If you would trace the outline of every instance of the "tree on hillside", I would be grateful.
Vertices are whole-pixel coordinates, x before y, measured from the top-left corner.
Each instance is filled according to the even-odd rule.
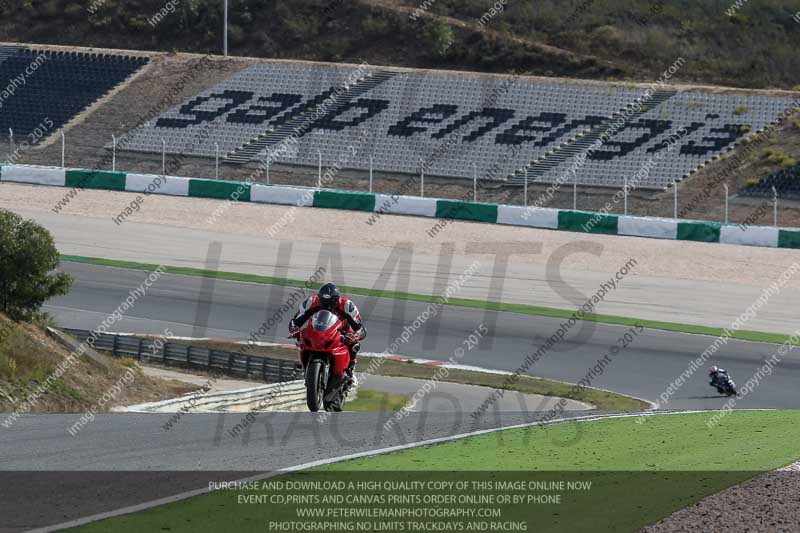
[[[0,209],[0,311],[15,320],[29,320],[37,315],[42,304],[51,297],[66,294],[72,282],[72,277],[65,273],[52,273],[59,263],[59,255],[51,236],[45,228],[31,220],[24,220],[19,216],[9,211]]]

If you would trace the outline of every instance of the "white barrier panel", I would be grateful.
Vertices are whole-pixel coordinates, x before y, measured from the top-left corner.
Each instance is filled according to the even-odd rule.
[[[558,210],[545,208],[530,208],[522,206],[512,206],[500,205],[498,208],[497,223],[502,224],[525,226],[554,229],[558,229]]]
[[[750,226],[743,230],[738,226],[722,226],[720,232],[720,243],[735,244],[766,247],[778,247],[779,232],[778,228]]]
[[[618,229],[617,234],[622,235],[638,236],[645,237],[676,240],[677,236],[677,232],[678,222],[674,220],[654,218],[625,216],[618,216]]]
[[[47,185],[60,186],[65,186],[66,173],[65,169],[33,166],[15,165],[3,165],[0,171],[0,181],[4,181]]]
[[[188,196],[189,186],[190,179],[170,176],[149,175],[137,174],[126,174],[125,190],[131,192],[137,192],[153,194],[160,194],[182,196]]]
[[[204,394],[192,393],[176,398],[161,401],[144,403],[131,406],[111,409],[116,412],[159,412],[164,413],[189,412],[241,412],[256,409],[260,411],[273,411],[279,408],[291,410],[296,407],[305,406],[305,385],[302,379],[230,391],[209,392]]]
[[[437,206],[436,199],[380,194],[375,194],[375,212],[390,214],[400,214],[430,217],[435,217]]]
[[[314,199],[314,190],[290,187],[260,185],[255,183],[251,188],[250,197],[251,202],[274,204],[302,206],[312,206]]]

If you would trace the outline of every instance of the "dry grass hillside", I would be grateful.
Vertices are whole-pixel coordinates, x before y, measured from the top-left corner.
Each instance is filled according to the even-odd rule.
[[[66,349],[49,337],[40,326],[13,322],[0,313],[0,412],[63,413],[82,413],[94,407],[100,412],[105,412],[115,406],[126,405],[175,397],[193,390],[190,386],[179,382],[158,380],[145,376],[136,361],[128,359],[111,359],[108,369],[88,357],[81,357],[47,387],[40,387],[52,376],[58,376],[57,367],[68,359],[69,354]],[[121,392],[107,402],[101,398],[118,383],[122,383]]]

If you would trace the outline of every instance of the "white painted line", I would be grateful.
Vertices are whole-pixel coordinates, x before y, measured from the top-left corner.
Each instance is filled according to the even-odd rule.
[[[778,469],[777,471],[799,472],[800,472],[800,461],[796,462]]]
[[[486,429],[395,446],[310,462],[267,473],[231,481],[244,482],[259,481],[283,474],[355,459],[370,457],[420,447],[445,443],[469,437],[489,434],[501,431],[572,422],[590,422],[608,419],[627,418],[642,416],[659,416],[677,414],[686,414],[706,412],[714,412],[709,410],[661,413],[657,412],[649,412],[603,415],[591,415],[566,419],[559,419],[548,421],[538,421],[497,428]],[[206,487],[115,510],[97,514],[37,529],[29,530],[29,533],[47,533],[77,527],[98,521],[129,514],[180,501],[205,494],[210,493],[210,489]]]

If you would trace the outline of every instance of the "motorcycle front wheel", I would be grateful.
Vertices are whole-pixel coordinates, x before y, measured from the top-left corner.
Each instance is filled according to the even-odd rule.
[[[325,366],[323,362],[319,360],[314,360],[310,362],[305,375],[305,381],[307,400],[307,406],[311,412],[318,412],[322,406],[324,393],[326,385],[326,375]]]

